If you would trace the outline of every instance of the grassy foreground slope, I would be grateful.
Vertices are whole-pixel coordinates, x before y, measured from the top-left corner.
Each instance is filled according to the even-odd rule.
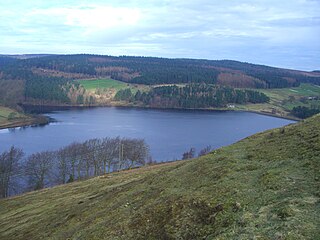
[[[320,114],[309,119],[296,124],[254,135],[230,146],[219,149],[206,156],[197,159],[163,164],[110,174],[101,177],[35,192],[0,201],[0,239],[209,239],[320,239],[320,212]]]

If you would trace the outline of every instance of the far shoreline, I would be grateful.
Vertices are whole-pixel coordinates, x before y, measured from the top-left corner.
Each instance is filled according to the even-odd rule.
[[[186,111],[201,111],[214,112],[212,111],[221,112],[225,111],[242,112],[246,112],[284,119],[295,121],[303,120],[294,117],[288,116],[283,116],[262,111],[244,110],[240,109],[218,108],[170,108],[154,107],[134,105],[134,104],[130,105],[122,103],[115,103],[113,102],[109,104],[94,104],[89,106],[87,105],[62,105],[52,104],[44,105],[26,104],[22,104],[23,108],[30,112],[36,112],[35,117],[32,118],[25,121],[18,121],[1,125],[0,126],[0,130],[20,127],[24,127],[42,125],[46,125],[53,121],[47,117],[42,114],[45,113],[49,113],[54,111],[58,111],[62,110],[62,111],[74,109],[85,109],[103,107],[114,107],[134,109],[146,109],[163,110]]]
[[[0,124],[0,130],[17,128],[20,127],[40,126],[47,125],[49,122],[50,124],[50,119],[47,117],[43,115],[36,115],[38,116],[34,116],[28,119],[22,120],[18,120],[3,124]]]

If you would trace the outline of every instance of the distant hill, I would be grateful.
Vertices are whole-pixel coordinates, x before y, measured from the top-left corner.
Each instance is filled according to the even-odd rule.
[[[299,123],[253,135],[233,145],[216,150],[206,156],[196,159],[156,165],[133,170],[114,173],[88,180],[47,189],[0,201],[0,239],[7,239],[300,239],[320,239],[319,219],[320,211],[319,205],[320,199],[320,114]]]
[[[57,55],[34,54],[30,55],[18,55],[10,56],[20,60],[11,64],[11,69],[13,67],[30,71],[35,75],[46,76],[62,77],[70,79],[79,78],[86,78],[107,77],[126,82],[151,85],[156,84],[189,83],[201,82],[206,83],[225,85],[233,87],[256,88],[277,88],[297,86],[302,82],[320,84],[320,73],[290,70],[228,60],[175,59],[148,57],[138,57],[122,56],[118,57],[80,54],[81,55]]]
[[[54,54],[17,54],[13,55],[15,54],[9,55],[1,55],[0,53],[0,56],[11,57],[9,58],[23,59],[38,58],[43,57],[56,55]]]
[[[320,73],[316,71],[312,72],[285,69],[228,60],[180,59],[145,57],[119,56],[121,57],[82,54],[73,55],[26,54],[28,55],[0,55],[0,105],[18,108],[17,106],[22,104],[37,105],[56,105],[89,106],[109,103],[115,97],[115,92],[107,92],[106,88],[98,91],[87,91],[78,80],[108,79],[121,81],[136,89],[151,89],[160,85],[187,84],[219,85],[224,87],[239,88],[265,89],[297,87],[302,83],[308,83],[320,85]]]

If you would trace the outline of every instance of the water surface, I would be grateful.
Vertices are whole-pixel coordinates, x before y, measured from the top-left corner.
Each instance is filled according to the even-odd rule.
[[[44,126],[9,129],[0,130],[0,152],[8,149],[12,145],[22,148],[28,155],[35,152],[46,150],[56,150],[75,141],[81,142],[91,138],[114,137],[118,136],[125,137],[144,138],[150,146],[151,154],[154,160],[163,161],[181,159],[182,153],[193,147],[198,151],[209,145],[216,148],[230,144],[255,133],[293,123],[294,121],[246,112],[222,111],[195,111],[163,110],[105,107],[103,108],[76,109],[57,111],[46,114],[57,121]]]

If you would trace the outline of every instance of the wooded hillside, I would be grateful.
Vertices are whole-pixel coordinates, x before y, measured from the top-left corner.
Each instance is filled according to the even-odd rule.
[[[1,57],[0,62],[6,62],[5,67],[2,72],[11,67],[31,70],[35,75],[62,76],[66,78],[109,77],[121,81],[151,85],[156,84],[181,83],[218,83],[228,85],[232,87],[276,88],[296,86],[303,82],[320,84],[320,74],[317,72],[310,72],[296,71],[283,69],[228,60],[220,60],[174,59],[147,57],[135,57],[123,56],[119,57],[92,55],[53,55],[49,56],[37,57],[19,60],[6,57]],[[22,73],[17,72],[20,76]]]

